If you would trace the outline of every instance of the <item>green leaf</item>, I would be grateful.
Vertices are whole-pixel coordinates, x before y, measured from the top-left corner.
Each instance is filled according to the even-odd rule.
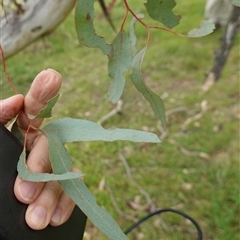
[[[230,0],[233,5],[240,7],[240,0]]]
[[[55,105],[59,97],[59,94],[57,94],[54,98],[50,99],[47,103],[47,106],[39,112],[39,114],[35,117],[33,118],[48,118],[52,116],[52,109]]]
[[[159,96],[158,96],[147,87],[142,78],[141,71],[141,65],[147,48],[143,48],[134,58],[132,64],[132,73],[130,76],[134,84],[138,91],[142,93],[145,99],[150,103],[151,107],[155,114],[156,118],[160,120],[165,128],[166,126],[166,120],[164,106],[163,102]]]
[[[26,163],[26,150],[24,149],[20,156],[17,167],[17,170],[20,178],[27,181],[38,182],[45,182],[55,180],[64,180],[69,179],[78,178],[81,176],[83,176],[83,174],[74,172],[66,172],[62,174],[58,174],[40,173],[33,173],[29,172]]]
[[[132,58],[136,55],[137,52],[136,45],[137,40],[135,32],[135,24],[137,20],[135,19],[137,18],[133,18],[130,23],[129,36],[130,44],[131,48]],[[136,16],[139,17],[143,17],[143,15],[139,15],[141,16]]]
[[[111,80],[110,85],[110,87],[108,91],[109,100],[115,103],[119,100],[122,94],[125,83],[124,72],[128,71],[131,65],[131,46],[130,41],[128,36],[124,30],[121,30],[113,41],[113,50],[114,56],[110,58],[109,57],[108,72],[109,76]]]
[[[179,24],[180,16],[174,15],[172,12],[172,10],[175,6],[176,5],[175,0],[149,0],[145,3],[144,4],[148,12],[149,16],[153,19],[162,23],[167,27],[170,28],[172,28]]]
[[[207,21],[202,21],[201,26],[198,28],[193,29],[190,31],[189,31],[187,36],[190,37],[201,37],[209,34],[212,33],[215,28],[215,24],[211,23]]]
[[[147,132],[135,130],[121,129],[107,130],[95,123],[86,120],[67,118],[63,118],[52,122],[44,127],[43,131],[47,133],[47,134],[52,133],[56,135],[61,139],[62,143],[67,143],[77,141],[106,141],[125,140],[137,142],[160,142],[159,138],[155,134]]]
[[[61,186],[65,192],[78,206],[98,229],[110,239],[119,240],[127,240],[127,237],[122,231],[114,220],[103,207],[98,206],[95,198],[85,185],[79,178],[74,180],[59,181]]]
[[[17,124],[17,120],[15,120],[12,126],[11,130],[12,134],[14,134],[15,137],[19,140],[23,147],[24,143],[24,139],[22,134],[19,129]]]
[[[60,184],[65,193],[72,199],[85,214],[98,229],[103,233],[110,239],[116,239],[123,240],[127,239],[126,235],[122,231],[114,220],[107,212],[103,207],[99,207],[96,202],[95,198],[85,185],[83,181],[79,179],[74,179],[76,180],[71,180],[59,181]],[[61,141],[55,133],[56,132],[44,132],[48,138],[49,142],[50,158],[53,159],[60,157],[65,158],[67,162],[71,162],[70,157],[65,148],[63,150]],[[59,164],[56,160],[52,164],[53,172],[56,173],[63,174],[66,170],[69,171],[71,166],[64,166],[63,164]],[[58,150],[61,149],[61,151]]]
[[[112,56],[112,45],[105,42],[104,38],[96,34],[93,24],[94,17],[94,2],[97,0],[78,0],[76,4],[75,13],[75,25],[78,37],[79,42],[84,45],[88,47],[97,48],[101,49],[105,55]]]
[[[48,133],[43,130],[41,130],[44,135],[48,138],[48,142],[50,159],[54,174],[63,174],[69,171],[71,171],[72,165],[72,160],[69,154],[61,141],[57,139],[56,141],[55,138],[56,138],[53,132],[50,132]]]

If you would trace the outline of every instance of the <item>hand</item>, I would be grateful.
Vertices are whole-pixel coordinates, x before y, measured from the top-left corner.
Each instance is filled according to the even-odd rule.
[[[5,124],[18,115],[17,121],[20,131],[25,134],[30,122],[33,127],[27,134],[26,148],[30,152],[28,156],[27,163],[28,167],[31,172],[46,173],[51,173],[51,167],[49,159],[48,144],[46,137],[37,130],[40,126],[43,120],[44,119],[39,119],[29,120],[23,112],[23,108],[28,115],[36,115],[47,105],[47,101],[54,97],[58,92],[60,88],[62,80],[60,74],[53,70],[49,69],[39,73],[33,82],[31,87],[25,98],[19,94],[4,100],[0,100],[0,123]],[[75,205],[73,201],[63,192],[57,181],[53,181],[45,183],[23,181],[17,176],[14,187],[14,192],[17,199],[23,203],[29,204],[25,216],[26,222],[32,229],[39,230],[45,228],[49,223],[53,226],[57,226],[67,221],[71,214]]]

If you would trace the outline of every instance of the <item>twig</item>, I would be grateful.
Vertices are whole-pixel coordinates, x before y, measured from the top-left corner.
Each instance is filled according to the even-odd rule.
[[[179,143],[176,141],[172,139],[169,139],[169,143],[173,144],[171,145],[176,145],[180,150],[181,152],[187,156],[198,156],[205,159],[209,159],[209,155],[206,153],[202,152],[190,151],[185,148]]]
[[[166,117],[167,117],[172,114],[179,112],[186,112],[188,111],[186,107],[182,106],[178,107],[177,107],[169,110],[165,112]],[[159,138],[162,140],[169,136],[169,135],[168,131],[163,128],[161,122],[162,121],[158,121],[157,123],[157,127],[161,134]]]
[[[134,218],[135,213],[131,215],[128,215],[121,211],[114,196],[112,189],[108,186],[106,186],[106,190],[108,191],[112,204],[115,210],[120,216],[124,218],[133,221],[131,222],[135,222],[138,220],[135,216]]]
[[[181,127],[182,130],[185,131],[188,125],[194,121],[198,120],[203,117],[207,110],[208,110],[207,101],[205,100],[204,99],[201,103],[201,112],[200,112],[197,114],[188,118],[183,124]]]
[[[150,207],[150,212],[153,212],[157,210],[157,208],[147,191],[144,190],[136,181],[133,177],[131,171],[131,170],[128,164],[126,159],[121,151],[119,151],[119,157],[123,164],[125,168],[126,174],[128,178],[131,182],[131,183],[137,187],[140,193],[144,195]],[[162,227],[166,230],[168,230],[168,227],[166,223],[159,217],[160,223],[161,221]]]
[[[115,108],[111,111],[102,117],[97,123],[100,125],[101,125],[110,118],[115,115],[121,113],[123,102],[121,99],[119,100],[118,100],[116,108]]]
[[[179,106],[181,107],[178,107],[171,109],[167,111],[166,110],[166,114],[165,112],[166,116],[168,116],[174,113],[181,112],[186,112],[189,110],[185,107],[183,106]]]
[[[159,140],[163,140],[169,136],[169,132],[163,128],[161,121],[158,121],[157,124],[157,128],[160,132],[161,134],[159,138],[161,139]]]
[[[187,156],[198,156],[205,159],[209,159],[209,155],[206,153],[202,152],[190,151],[184,147],[176,141],[173,139],[171,138],[167,141],[173,145],[177,146],[179,148],[180,152],[186,155]],[[195,115],[190,117],[187,119],[186,120],[181,127],[182,128],[180,129],[185,131],[188,125],[194,121],[198,120],[203,117],[207,110],[208,110],[207,101],[205,100],[204,99],[201,103],[201,111]],[[169,135],[169,133],[165,130],[163,128],[160,121],[159,121],[157,125],[157,127],[159,130],[161,134],[160,137],[161,140],[168,137]],[[187,108],[183,107],[177,107],[166,112],[166,116],[168,116],[174,113],[178,112],[183,111],[187,112]]]
[[[133,177],[129,166],[126,159],[122,153],[123,152],[119,152],[119,157],[123,164],[125,168],[126,173],[128,178],[132,183],[133,184],[138,188],[139,192],[143,194],[145,197],[147,201],[150,205],[151,206],[150,210],[151,212],[156,210],[156,207],[148,193],[139,185]]]
[[[98,1],[100,5],[104,15],[110,25],[115,32],[116,32],[116,29],[113,23],[109,13],[108,8],[107,8],[104,0],[98,0]]]

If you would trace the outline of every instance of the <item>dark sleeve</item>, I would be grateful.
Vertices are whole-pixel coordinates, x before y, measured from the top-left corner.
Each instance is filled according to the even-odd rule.
[[[16,169],[18,160],[23,148],[20,143],[4,126],[0,124],[0,240],[21,240],[26,239],[43,240],[52,240],[56,239],[61,240],[82,240],[86,222],[86,217],[78,207],[75,207],[73,213],[68,221],[59,227],[53,227],[49,225],[48,227],[42,230],[33,230],[25,223],[25,212],[27,208],[27,205],[22,203],[17,200],[13,192],[14,182],[17,175]]]

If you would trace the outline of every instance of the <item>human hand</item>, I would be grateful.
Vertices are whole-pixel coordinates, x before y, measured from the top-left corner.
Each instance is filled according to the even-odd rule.
[[[58,92],[60,88],[62,80],[61,75],[54,70],[48,69],[39,73],[33,82],[32,85],[25,98],[19,94],[4,100],[0,100],[0,123],[5,125],[10,120],[17,116],[17,123],[22,134],[25,134],[29,126],[29,122],[33,127],[27,133],[26,147],[29,152],[27,163],[28,167],[31,172],[45,173],[49,173],[52,171],[49,157],[47,138],[37,130],[43,121],[43,119],[28,120],[26,113],[33,116],[38,114],[40,110],[46,107],[48,101],[54,97]],[[53,226],[57,226],[67,221],[71,214],[75,205],[73,201],[63,192],[57,181],[52,181],[45,183],[24,181],[18,177],[15,179],[14,192],[17,199],[23,203],[29,204],[25,216],[26,223],[33,229],[38,230],[44,229],[49,224]]]

